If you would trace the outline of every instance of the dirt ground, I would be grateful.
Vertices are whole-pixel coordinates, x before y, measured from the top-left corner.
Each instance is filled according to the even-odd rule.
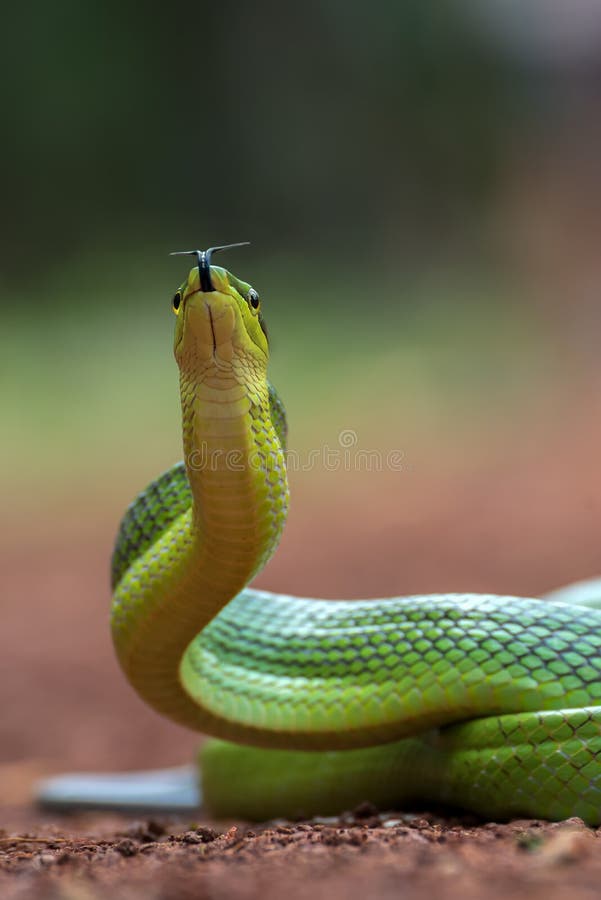
[[[3,614],[0,656],[0,799],[0,897],[63,900],[197,898],[349,898],[519,898],[594,897],[601,892],[601,846],[596,831],[575,820],[557,824],[524,821],[503,825],[399,809],[376,815],[364,808],[335,820],[253,825],[172,818],[153,821],[90,813],[65,818],[38,811],[30,800],[37,777],[52,773],[77,770],[120,770],[189,763],[200,739],[147,710],[128,687],[116,665],[108,633],[107,560],[123,498],[110,496],[102,505],[96,497],[65,497],[58,520],[52,505],[26,520],[15,519],[3,537],[0,582]],[[281,549],[258,583],[264,587],[307,595],[354,597],[451,589],[536,594],[571,580],[601,573],[601,483],[597,475],[601,432],[597,395],[570,418],[533,423],[528,438],[466,460],[439,453],[434,462],[412,453],[408,471],[359,477],[351,472],[334,479],[336,496],[326,496],[324,487],[300,480],[293,486],[296,501]],[[99,515],[86,514],[92,502]]]
[[[274,900],[303,898],[353,900],[441,897],[468,900],[498,900],[509,897],[546,900],[550,897],[598,898],[601,875],[601,838],[578,819],[555,824],[526,820],[504,825],[476,824],[468,819],[396,812],[377,814],[367,806],[337,818],[298,823],[282,821],[253,825],[143,819],[131,820],[95,816],[79,817],[64,822],[36,820],[36,827],[0,836],[0,896],[6,900],[35,897],[51,900],[95,900],[107,897],[123,900],[168,900],[178,898],[221,900],[227,898]]]

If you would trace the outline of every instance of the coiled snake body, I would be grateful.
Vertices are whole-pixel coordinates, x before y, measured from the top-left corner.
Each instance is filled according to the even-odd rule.
[[[498,819],[520,814],[554,819],[577,815],[592,825],[601,823],[601,611],[584,606],[514,597],[451,594],[354,601],[326,601],[283,596],[246,587],[277,546],[285,522],[288,500],[285,458],[286,429],[284,408],[267,380],[268,346],[256,291],[226,271],[205,262],[192,270],[175,297],[175,354],[180,370],[184,460],[153,482],[132,504],[121,523],[113,559],[112,633],[120,664],[133,687],[145,701],[172,720],[216,737],[203,747],[201,765],[204,802],[215,814],[261,819],[271,816],[338,812],[365,799],[388,808],[417,801],[444,802]]]

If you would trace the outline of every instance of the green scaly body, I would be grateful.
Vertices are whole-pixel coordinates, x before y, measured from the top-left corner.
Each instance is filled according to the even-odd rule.
[[[288,497],[285,464],[286,425],[283,406],[267,380],[268,345],[259,314],[251,305],[249,287],[224,270],[212,267],[213,292],[201,291],[196,268],[179,291],[175,352],[180,369],[185,460],[157,479],[135,500],[122,521],[113,558],[113,635],[119,659],[130,682],[145,700],[173,720],[216,736],[201,753],[204,800],[215,814],[261,819],[269,816],[336,812],[364,800],[388,807],[418,800],[443,801],[498,819],[517,815],[556,818],[578,815],[593,825],[601,822],[601,705],[601,610],[523,598],[456,594],[353,601],[326,601],[271,594],[246,587],[276,547],[285,521]]]

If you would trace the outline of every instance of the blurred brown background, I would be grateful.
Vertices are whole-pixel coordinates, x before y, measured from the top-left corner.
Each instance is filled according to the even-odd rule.
[[[175,2],[142,16],[135,3],[66,3],[52,9],[35,0],[9,10],[2,54],[4,216],[1,253],[1,537],[0,752],[7,791],[23,760],[35,771],[175,764],[189,759],[198,738],[162,720],[133,695],[114,662],[108,628],[108,561],[118,519],[135,492],[180,456],[177,372],[172,357],[170,299],[188,264],[166,255],[172,249],[249,239],[253,247],[231,253],[226,265],[260,289],[272,338],[272,377],[289,407],[292,446],[302,463],[292,474],[293,506],[284,542],[258,583],[271,589],[333,597],[445,590],[479,590],[533,594],[601,571],[601,484],[599,478],[601,371],[598,361],[601,207],[600,157],[601,10],[588,0],[510,0],[384,3],[375,11],[350,0],[312,0],[296,7],[260,0],[252,5]],[[384,463],[367,471],[358,451],[375,452]],[[323,464],[324,445],[338,452],[338,469]],[[354,433],[350,456],[341,455],[341,434]],[[385,464],[391,453],[401,454],[401,468]]]

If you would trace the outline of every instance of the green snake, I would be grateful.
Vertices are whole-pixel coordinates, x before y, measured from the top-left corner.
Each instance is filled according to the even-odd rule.
[[[179,367],[184,459],[150,484],[129,507],[120,525],[112,562],[112,634],[120,666],[137,693],[156,710],[176,722],[213,736],[202,748],[200,764],[204,805],[215,815],[251,818],[335,813],[367,800],[384,809],[424,802],[450,804],[496,820],[525,815],[553,819],[580,815],[588,824],[601,824],[601,610],[569,601],[569,590],[547,600],[477,594],[446,594],[349,601],[324,601],[265,592],[248,586],[276,549],[288,514],[285,408],[268,379],[269,345],[258,292],[225,269],[210,264],[211,251],[195,251],[199,260],[172,299],[176,315],[174,353]]]

